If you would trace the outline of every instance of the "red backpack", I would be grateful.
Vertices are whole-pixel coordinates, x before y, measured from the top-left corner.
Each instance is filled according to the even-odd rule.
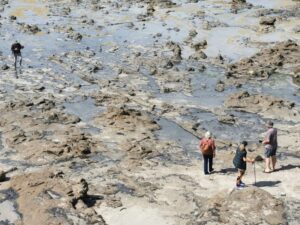
[[[207,155],[213,154],[212,153],[212,149],[213,151],[212,146],[212,141],[208,139],[209,140],[204,140],[202,144],[201,145],[201,150],[202,154]]]

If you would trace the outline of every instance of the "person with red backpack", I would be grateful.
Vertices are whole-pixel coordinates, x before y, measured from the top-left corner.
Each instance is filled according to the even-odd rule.
[[[204,162],[204,174],[207,175],[213,172],[214,171],[213,166],[213,159],[215,156],[215,152],[216,148],[214,140],[212,137],[211,133],[208,131],[205,133],[205,137],[201,139],[199,146],[200,149],[202,153]]]

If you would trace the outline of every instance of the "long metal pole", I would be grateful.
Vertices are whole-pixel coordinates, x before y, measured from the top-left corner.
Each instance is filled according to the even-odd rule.
[[[253,163],[254,177],[254,184],[256,187],[256,171],[255,162]]]

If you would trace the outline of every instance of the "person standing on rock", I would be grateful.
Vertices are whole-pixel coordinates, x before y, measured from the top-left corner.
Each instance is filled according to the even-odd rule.
[[[273,122],[268,120],[267,125],[268,130],[263,141],[263,143],[265,147],[264,151],[265,157],[265,168],[264,172],[267,173],[269,173],[275,170],[276,163],[277,161],[276,154],[278,145],[277,140],[277,129],[275,128],[273,128]]]
[[[215,156],[215,152],[216,148],[214,140],[212,137],[211,133],[208,131],[205,133],[205,137],[200,141],[200,143],[199,147],[202,153],[204,162],[204,174],[207,175],[213,172],[213,159]]]
[[[23,46],[17,41],[14,41],[16,42],[12,44],[11,49],[11,50],[13,54],[15,59],[15,63],[14,64],[16,69],[17,65],[17,63],[19,56],[20,58],[20,67],[22,64],[22,58],[21,49],[22,49],[25,47]]]
[[[247,162],[254,163],[254,160],[249,158],[247,158],[247,152],[246,147],[248,143],[245,141],[244,140],[238,148],[237,148],[235,156],[233,160],[233,163],[236,169],[238,169],[238,175],[236,181],[236,188],[240,188],[245,187],[245,183],[242,180],[246,170]]]

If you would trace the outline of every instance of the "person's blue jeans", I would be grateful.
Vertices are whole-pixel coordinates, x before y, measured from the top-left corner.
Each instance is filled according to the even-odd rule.
[[[213,156],[211,155],[203,155],[204,165],[204,173],[207,174],[208,174],[213,171]]]

